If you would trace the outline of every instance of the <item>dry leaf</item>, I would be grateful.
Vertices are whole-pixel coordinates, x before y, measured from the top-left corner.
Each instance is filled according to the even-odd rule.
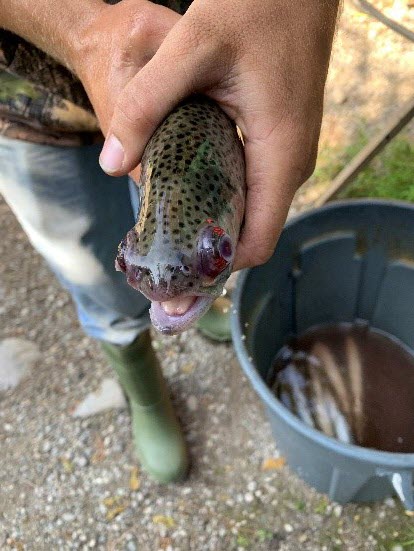
[[[94,443],[95,451],[91,458],[91,464],[95,464],[104,460],[106,456],[106,454],[105,447],[103,439],[99,436],[98,435],[95,439]]]
[[[171,546],[172,542],[171,538],[165,537],[163,537],[159,539],[159,543],[158,544],[160,549],[166,550],[167,548]]]
[[[195,364],[193,363],[186,363],[181,367],[181,371],[186,374],[190,374],[194,371],[195,367]]]
[[[72,462],[68,459],[62,457],[61,460],[62,465],[65,472],[69,474],[73,472],[74,468],[74,466]]]
[[[131,491],[136,491],[139,489],[140,485],[140,481],[138,467],[133,467],[131,470],[129,485]]]
[[[106,521],[111,521],[121,513],[127,508],[128,504],[122,496],[114,496],[103,499],[103,504],[107,507],[106,517]]]
[[[111,507],[122,502],[123,498],[120,496],[111,496],[113,497],[108,497],[103,500],[103,504],[108,508],[109,507]]]
[[[277,458],[268,458],[263,461],[262,466],[262,470],[264,471],[281,469],[285,464],[287,460],[283,457],[279,457]]]
[[[16,540],[16,539],[11,538],[7,540],[7,542],[11,549],[16,549],[19,551],[24,551],[24,545],[20,540]]]
[[[173,518],[169,516],[159,515],[155,515],[152,519],[154,524],[161,524],[167,527],[168,528],[172,528],[177,525],[176,524]]]
[[[106,519],[107,521],[111,521],[115,518],[126,509],[126,505],[119,505],[115,507],[108,510],[106,514]]]

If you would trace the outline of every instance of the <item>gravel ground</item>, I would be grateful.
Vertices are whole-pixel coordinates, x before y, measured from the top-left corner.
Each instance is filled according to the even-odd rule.
[[[414,549],[414,523],[393,499],[370,506],[336,505],[304,484],[283,465],[259,402],[242,374],[230,345],[214,345],[192,330],[178,337],[156,337],[157,348],[191,447],[193,466],[189,479],[183,484],[160,488],[139,471],[131,446],[128,410],[119,407],[80,419],[71,415],[84,398],[99,388],[103,380],[113,377],[96,344],[84,336],[78,326],[69,297],[58,285],[40,257],[35,253],[6,205],[0,202],[1,235],[0,254],[5,261],[0,268],[1,338],[19,338],[35,343],[34,365],[16,388],[0,391],[0,549],[37,550],[95,549],[135,551],[189,551],[250,549],[259,551],[338,550]],[[413,70],[413,53],[402,39],[396,38],[347,4],[337,40],[328,93],[323,139],[338,125],[344,133],[331,139],[348,140],[363,117],[369,130],[375,129],[405,96]],[[379,92],[370,96],[370,75],[385,67],[380,65],[381,54],[390,63],[396,90],[383,97]],[[358,55],[364,57],[363,79]],[[369,111],[367,97],[372,98],[373,112]]]

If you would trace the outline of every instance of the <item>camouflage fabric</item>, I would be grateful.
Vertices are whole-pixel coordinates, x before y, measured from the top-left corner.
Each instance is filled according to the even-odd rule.
[[[102,141],[102,135],[91,105],[79,80],[64,67],[31,44],[10,32],[0,29],[0,134],[15,138],[33,142],[60,145],[78,145]]]

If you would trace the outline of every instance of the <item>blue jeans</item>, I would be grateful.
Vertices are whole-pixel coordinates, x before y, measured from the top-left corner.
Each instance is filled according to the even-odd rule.
[[[138,208],[138,199],[135,186],[127,177],[113,178],[106,175],[99,167],[98,158],[101,146],[61,147],[35,144],[0,136],[0,191],[18,219],[33,245],[48,263],[62,284],[70,293],[75,303],[80,323],[87,334],[94,338],[116,344],[130,344],[138,334],[149,327],[148,302],[145,297],[127,285],[124,274],[115,271],[114,264],[118,243],[134,223],[134,210]]]

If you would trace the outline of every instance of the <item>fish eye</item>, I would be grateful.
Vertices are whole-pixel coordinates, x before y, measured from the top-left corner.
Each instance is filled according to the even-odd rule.
[[[233,255],[233,246],[230,237],[226,234],[220,238],[219,247],[219,251],[221,256],[228,262],[232,261]]]
[[[199,240],[198,252],[200,264],[200,271],[206,277],[214,279],[227,268],[233,259],[234,253],[233,245],[230,238],[220,226],[208,226],[203,232]]]

